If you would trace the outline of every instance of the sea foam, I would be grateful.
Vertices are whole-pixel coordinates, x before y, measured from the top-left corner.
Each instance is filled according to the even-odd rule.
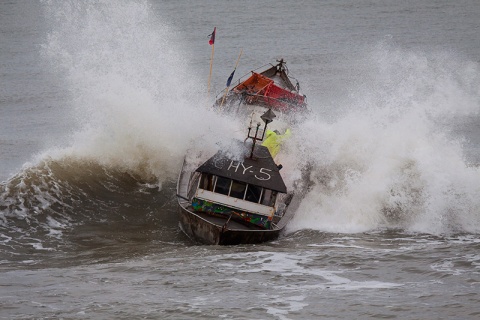
[[[334,232],[360,232],[383,228],[403,228],[411,231],[437,234],[455,232],[480,232],[480,172],[477,166],[468,165],[463,148],[465,140],[453,134],[452,123],[460,118],[478,114],[480,107],[480,94],[479,90],[480,70],[478,63],[466,62],[451,53],[436,53],[414,52],[391,45],[380,44],[362,62],[369,67],[365,72],[364,82],[352,90],[346,106],[338,106],[342,110],[335,119],[328,122],[319,117],[314,117],[303,125],[290,144],[294,154],[300,153],[304,167],[309,167],[309,188],[293,220],[287,228],[292,231],[306,228]]]

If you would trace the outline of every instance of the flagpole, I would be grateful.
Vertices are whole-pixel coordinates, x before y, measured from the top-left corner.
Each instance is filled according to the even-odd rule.
[[[222,99],[222,101],[220,107],[221,109],[223,105],[227,94],[230,86],[230,83],[229,83],[225,91],[225,93]],[[238,67],[239,61],[241,57],[243,52],[243,48],[242,48],[237,60],[236,63],[235,67],[233,72],[235,72],[236,68]]]
[[[216,27],[214,27],[214,29],[211,35],[210,35],[211,37],[209,41],[209,43],[212,47],[212,50],[210,62],[210,69],[208,81],[208,88],[207,93],[209,97],[210,93],[210,88],[212,72],[213,63],[214,53],[214,47],[216,31]]]
[[[211,82],[212,70],[214,54],[214,44],[212,44],[212,49],[210,63],[210,69],[208,81],[208,96],[210,93],[210,86]]]

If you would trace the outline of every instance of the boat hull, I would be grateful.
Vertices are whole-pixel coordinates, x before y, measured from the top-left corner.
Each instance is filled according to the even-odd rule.
[[[227,223],[227,219],[221,219],[193,212],[179,203],[178,207],[179,221],[180,226],[183,232],[192,239],[198,242],[206,244],[219,245],[255,244],[274,240],[278,238],[282,229],[275,229],[265,230],[242,228],[233,228],[229,225],[237,225],[236,222],[231,221]]]

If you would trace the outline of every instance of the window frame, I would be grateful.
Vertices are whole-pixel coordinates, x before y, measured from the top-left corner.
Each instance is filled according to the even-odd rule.
[[[199,180],[197,188],[218,194],[245,201],[258,204],[269,207],[274,207],[275,205],[278,192],[270,189],[246,183],[225,177],[221,177],[216,175],[202,172]],[[245,184],[245,190],[242,199],[231,195],[232,187],[234,182],[238,183]],[[260,193],[258,201],[256,202],[246,199],[248,190],[250,186],[257,188],[260,188]],[[217,184],[219,178],[222,179],[229,180],[228,190],[227,194],[216,192]],[[204,177],[209,180],[211,175],[212,183],[212,190],[206,189],[203,188]],[[265,202],[264,196],[270,191],[270,194],[268,204],[264,204]],[[207,187],[208,189],[208,182]]]

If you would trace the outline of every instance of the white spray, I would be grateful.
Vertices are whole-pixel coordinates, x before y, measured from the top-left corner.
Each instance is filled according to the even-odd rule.
[[[361,232],[384,228],[401,228],[412,231],[438,234],[456,232],[480,232],[480,172],[477,166],[467,166],[463,152],[462,141],[450,135],[452,118],[478,114],[480,107],[480,70],[477,63],[461,62],[451,54],[428,54],[414,53],[380,44],[364,62],[370,69],[365,74],[365,80],[351,96],[347,106],[338,106],[345,111],[335,120],[329,123],[320,119],[312,119],[304,124],[290,145],[295,154],[302,154],[297,159],[310,168],[310,186],[295,217],[288,227],[290,231],[306,228],[332,232]]]
[[[71,147],[55,151],[48,149],[47,154],[56,158],[79,158],[98,163],[104,166],[112,166],[162,179],[170,177],[178,171],[181,159],[192,140],[210,147],[212,142],[205,138],[213,134],[217,141],[229,136],[235,124],[219,116],[207,108],[208,101],[200,81],[196,78],[194,70],[188,68],[181,41],[183,37],[173,31],[154,15],[147,1],[126,2],[100,1],[45,1],[45,8],[53,27],[43,51],[66,79],[71,93],[76,116],[81,129],[73,134]]]

